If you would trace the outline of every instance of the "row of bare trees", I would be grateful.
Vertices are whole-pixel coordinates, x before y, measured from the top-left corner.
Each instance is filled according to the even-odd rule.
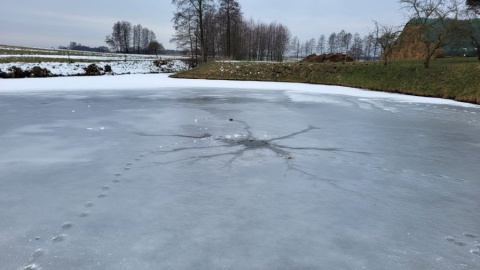
[[[269,60],[282,61],[287,50],[290,38],[290,30],[280,23],[272,23],[268,24],[244,19],[239,2],[235,0],[171,0],[177,9],[172,20],[175,30],[175,34],[171,40],[178,48],[189,52],[194,59],[206,62],[212,59],[221,58],[241,60]]]
[[[373,32],[363,37],[358,33],[352,34],[343,30],[339,32],[330,34],[328,38],[322,34],[318,39],[312,38],[302,43],[297,37],[293,37],[290,46],[290,55],[294,56],[297,59],[303,58],[314,53],[318,54],[339,53],[344,53],[350,55],[357,60],[363,59],[368,60],[379,58],[380,49],[380,45]]]
[[[153,53],[157,54],[158,50],[163,50],[163,46],[156,40],[156,36],[154,32],[143,26],[139,24],[137,25],[133,25],[127,21],[118,21],[113,25],[111,34],[106,36],[105,41],[112,50],[119,53]]]

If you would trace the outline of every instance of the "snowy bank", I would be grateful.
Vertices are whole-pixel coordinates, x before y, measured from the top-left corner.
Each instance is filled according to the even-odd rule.
[[[201,88],[231,90],[247,89],[270,90],[276,90],[285,91],[293,101],[314,102],[318,102],[318,95],[343,95],[361,98],[378,99],[385,99],[398,102],[404,102],[447,105],[476,108],[480,108],[480,105],[459,102],[445,99],[413,96],[365,90],[338,86],[317,85],[298,83],[263,82],[251,81],[232,81],[193,79],[177,79],[169,78],[167,74],[135,74],[137,75],[113,76],[83,77],[32,78],[17,80],[0,80],[0,94],[23,94],[43,92],[96,91],[106,90],[113,91],[140,90],[159,90],[173,88]]]
[[[94,63],[103,70],[106,65],[110,66],[112,70],[111,75],[134,74],[163,73],[172,73],[182,71],[188,69],[188,64],[181,60],[173,60],[165,61],[166,64],[158,66],[155,65],[153,60],[136,60],[130,61],[97,62]],[[89,62],[76,62],[72,63],[52,62],[40,62],[34,63],[14,62],[12,63],[6,63],[0,64],[0,71],[7,72],[9,68],[14,66],[22,69],[23,70],[30,70],[36,66],[47,69],[51,72],[53,76],[71,76],[84,75],[86,71],[83,69],[92,63]]]

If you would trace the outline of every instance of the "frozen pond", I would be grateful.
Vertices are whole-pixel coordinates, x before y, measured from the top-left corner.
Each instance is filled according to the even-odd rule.
[[[26,91],[0,93],[0,269],[264,269],[480,269],[480,107],[396,99],[384,93],[378,97],[287,91],[288,83],[277,89],[254,83],[217,87],[194,86],[206,83],[200,81],[175,87],[175,80],[161,77],[167,85],[122,91],[86,89],[80,87],[78,91]],[[0,92],[7,86],[1,81]],[[35,80],[41,84],[49,81]]]

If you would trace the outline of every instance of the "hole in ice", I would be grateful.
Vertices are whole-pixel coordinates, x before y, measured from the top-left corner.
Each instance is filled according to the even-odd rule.
[[[269,146],[269,142],[264,140],[258,140],[254,138],[247,138],[245,139],[237,140],[236,142],[237,144],[246,146],[248,148],[260,148],[267,147]]]

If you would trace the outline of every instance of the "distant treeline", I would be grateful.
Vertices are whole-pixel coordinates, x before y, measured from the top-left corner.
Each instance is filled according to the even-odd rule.
[[[96,52],[108,52],[110,51],[107,46],[91,47],[80,44],[82,43],[73,42],[73,41],[67,46],[60,46],[58,47],[59,49],[83,51]]]
[[[291,35],[289,29],[280,23],[269,23],[257,22],[252,19],[246,20],[243,15],[240,4],[237,0],[171,0],[177,9],[172,20],[174,24],[175,34],[171,40],[180,49],[189,52],[195,60],[205,62],[215,59],[258,60],[269,60],[282,61],[287,51]]]

